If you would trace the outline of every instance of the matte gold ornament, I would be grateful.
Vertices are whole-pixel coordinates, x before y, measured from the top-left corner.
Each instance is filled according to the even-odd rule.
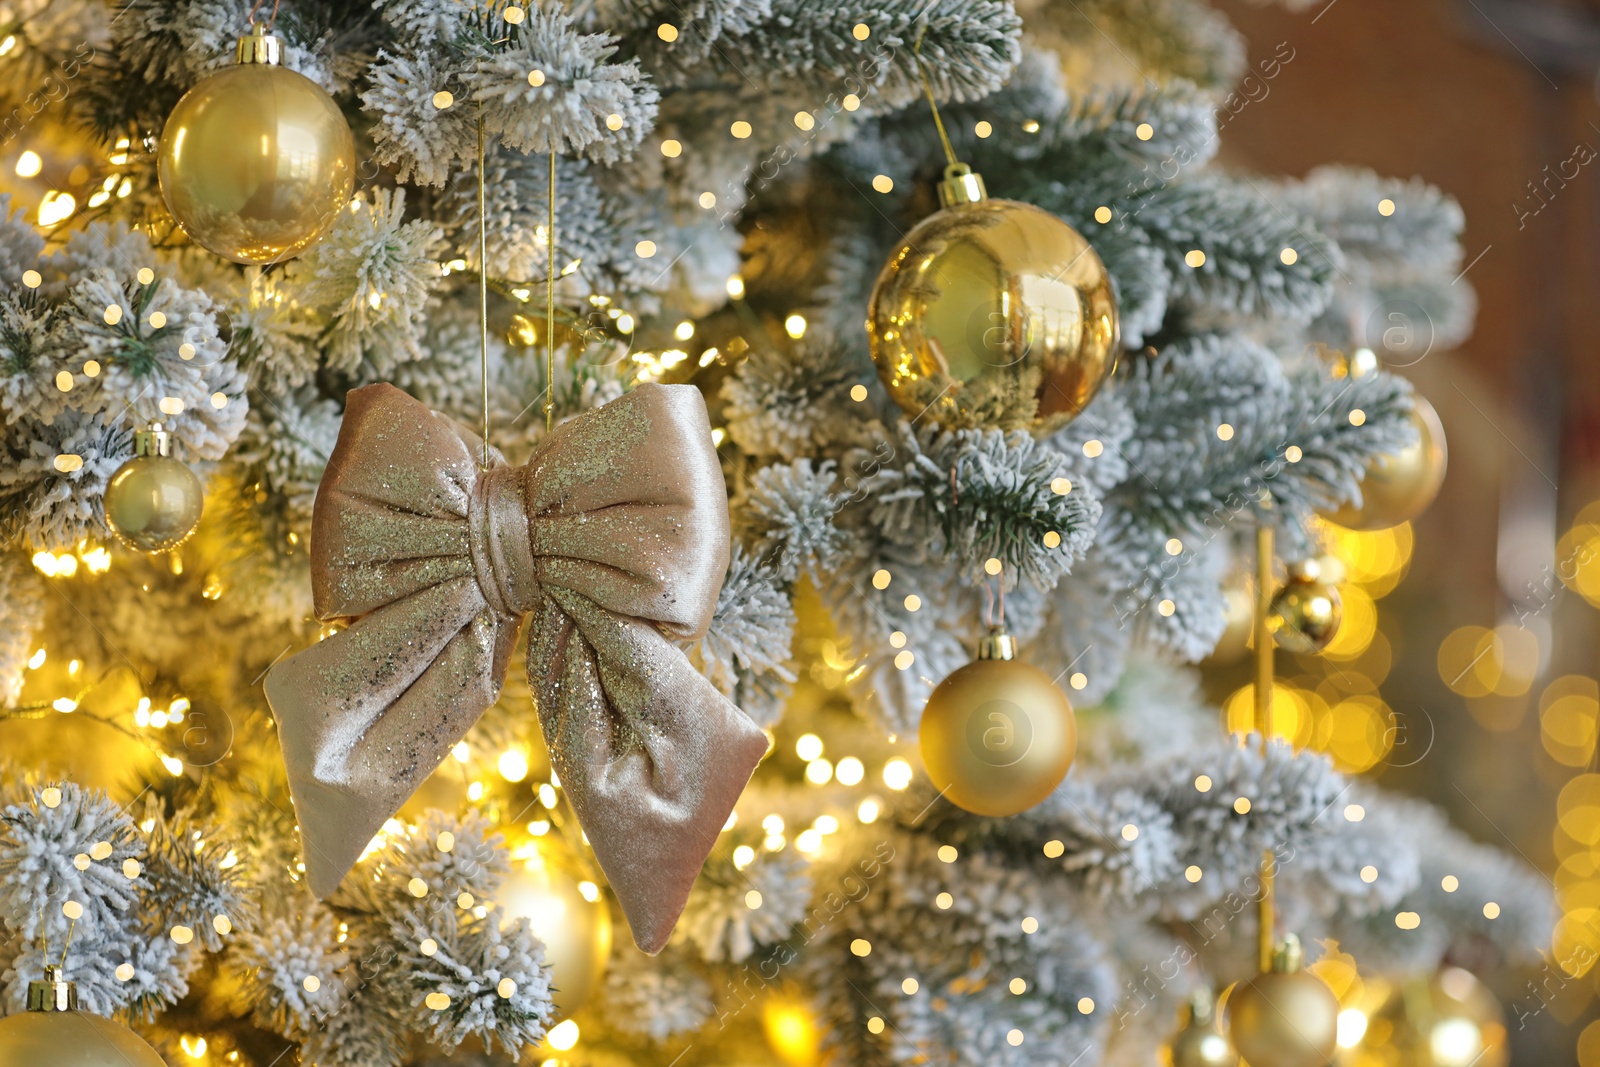
[[[1179,1031],[1172,1036],[1163,1050],[1163,1059],[1168,1067],[1238,1067],[1239,1057],[1221,1030],[1215,1017],[1215,1002],[1210,990],[1202,989],[1195,993],[1182,1013],[1183,1023]]]
[[[1056,216],[1024,202],[988,198],[981,178],[963,164],[951,164],[939,189],[943,209],[917,225],[891,254],[875,282],[867,322],[871,352],[880,377],[894,401],[911,416],[925,415],[944,427],[1028,428],[1043,431],[1065,424],[1078,414],[1113,370],[1119,350],[1118,312],[1108,272],[1087,239]]]
[[[613,930],[609,907],[595,883],[584,878],[565,847],[552,838],[539,838],[515,851],[512,871],[500,888],[498,902],[507,918],[527,917],[534,933],[545,943],[545,960],[551,967],[552,996],[560,1019],[570,1018],[590,1000],[603,978],[612,946]]]
[[[204,490],[200,480],[188,466],[169,455],[170,436],[158,422],[146,431],[139,431],[135,438],[136,455],[118,468],[107,483],[102,503],[108,528],[127,546],[146,553],[159,553],[176,547],[191,535],[203,514]]]
[[[1015,659],[1015,639],[998,629],[980,642],[977,659],[947,676],[931,694],[920,722],[919,739],[924,764],[932,781],[952,803],[975,814],[993,817],[1012,816],[1039,804],[1062,782],[1076,753],[1077,731],[1074,713],[1066,697],[1045,672]]]
[[[1347,503],[1327,517],[1337,524],[1356,530],[1377,530],[1393,527],[1417,517],[1433,503],[1442,485],[1447,469],[1447,444],[1442,422],[1432,405],[1420,395],[1414,395],[1410,419],[1417,432],[1417,441],[1395,452],[1374,457],[1361,483],[1361,504]]]
[[[252,35],[239,41],[238,64],[206,77],[182,97],[170,115],[161,137],[158,165],[160,186],[169,211],[191,239],[219,256],[244,264],[267,264],[293,257],[318,239],[349,200],[353,187],[355,158],[353,134],[336,103],[310,79],[280,66],[282,43],[257,24]]]
[[[1494,995],[1467,970],[1448,966],[1432,976],[1415,978],[1403,983],[1371,1017],[1359,1048],[1363,1063],[1378,1067],[1506,1067],[1509,1061],[1506,1018]]]
[[[1322,651],[1336,637],[1342,618],[1342,601],[1336,587],[1322,580],[1320,565],[1314,560],[1305,560],[1288,565],[1288,580],[1273,598],[1267,621],[1268,628],[1279,647],[1295,653],[1308,654]]]
[[[77,1010],[77,984],[62,980],[60,969],[47,966],[45,980],[28,983],[27,1011],[0,1018],[0,1064],[4,1067],[166,1067],[161,1057],[137,1034],[111,1019]]]
[[[1278,947],[1271,972],[1259,975],[1235,987],[1227,999],[1227,1030],[1235,1051],[1252,1067],[1326,1067],[1336,1053],[1337,1019],[1341,1006],[1329,986],[1313,973],[1302,970],[1303,955],[1298,938],[1291,934]]]

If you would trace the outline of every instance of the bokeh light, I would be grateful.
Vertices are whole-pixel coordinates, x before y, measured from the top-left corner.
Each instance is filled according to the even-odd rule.
[[[1600,717],[1600,686],[1592,679],[1577,675],[1567,675],[1554,680],[1544,690],[1539,700],[1541,737],[1546,752],[1558,762],[1571,767],[1586,767],[1594,756],[1597,732],[1597,721]]]
[[[1408,522],[1389,529],[1373,531],[1354,531],[1323,521],[1318,527],[1329,556],[1342,563],[1344,574],[1336,580],[1342,583],[1359,586],[1373,599],[1380,599],[1392,591],[1405,576],[1411,559],[1414,541],[1412,527]]]
[[[1520,696],[1528,692],[1539,668],[1541,655],[1537,637],[1529,630],[1506,624],[1491,629],[1473,625],[1462,626],[1451,632],[1440,645],[1437,656],[1437,665],[1440,678],[1453,691],[1465,697],[1504,696]]]

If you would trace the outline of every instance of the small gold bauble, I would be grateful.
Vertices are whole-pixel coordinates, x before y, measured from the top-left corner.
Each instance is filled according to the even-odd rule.
[[[0,1067],[166,1067],[160,1056],[139,1035],[110,1019],[76,1010],[76,991],[73,984],[60,981],[59,973],[51,968],[46,980],[29,983],[27,1011],[0,1018]]]
[[[1202,990],[1195,995],[1184,1012],[1184,1021],[1181,1029],[1172,1036],[1163,1050],[1163,1058],[1167,1067],[1238,1067],[1239,1057],[1217,1024],[1214,1013],[1214,1002],[1209,990]]]
[[[1335,638],[1342,620],[1342,600],[1336,587],[1322,580],[1319,566],[1313,559],[1290,564],[1287,582],[1273,598],[1267,621],[1268,628],[1279,646],[1289,651],[1304,654],[1320,652]]]
[[[920,750],[930,778],[945,798],[968,812],[991,817],[1008,817],[1036,806],[1056,788],[1068,772],[1076,752],[1077,728],[1070,702],[1044,671],[1014,659],[1014,644],[1010,635],[995,633],[981,643],[978,659],[947,676],[929,697],[919,728]]]
[[[1340,1005],[1329,986],[1313,973],[1301,970],[1299,941],[1290,937],[1277,953],[1272,972],[1261,974],[1233,988],[1227,1003],[1228,1035],[1237,1053],[1252,1067],[1326,1067],[1336,1052],[1337,1023]]]
[[[276,38],[262,37],[259,27],[255,36],[241,41],[240,63],[206,77],[187,92],[172,111],[161,137],[158,165],[160,187],[170,212],[189,237],[215,254],[242,264],[276,263],[304,251],[331,224],[352,195],[355,165],[354,137],[337,104],[310,79],[277,65]]]
[[[1449,966],[1431,977],[1415,978],[1402,984],[1371,1017],[1359,1048],[1364,1062],[1379,1067],[1504,1067],[1510,1062],[1505,1014],[1493,994],[1468,971]]]
[[[552,995],[559,1019],[568,1019],[588,1002],[601,983],[611,950],[613,930],[609,906],[595,884],[584,879],[565,848],[555,838],[536,838],[514,850],[511,873],[501,887],[498,901],[508,919],[527,918],[535,935],[545,943],[545,962],[551,966]]]
[[[981,180],[959,165],[940,187],[946,207],[916,226],[890,255],[875,283],[866,320],[873,361],[890,396],[911,416],[926,415],[945,428],[1030,428],[1043,431],[1065,423],[1081,411],[1113,370],[1119,349],[1118,314],[1109,274],[1089,242],[1058,217],[1029,204],[983,196]]]
[[[1337,524],[1356,530],[1376,530],[1392,527],[1415,518],[1430,506],[1440,490],[1447,468],[1447,446],[1442,424],[1433,406],[1421,395],[1415,395],[1410,419],[1417,432],[1417,441],[1396,452],[1375,457],[1370,463],[1361,484],[1361,504],[1347,503],[1327,517]]]
[[[119,467],[108,481],[102,502],[107,526],[125,545],[150,554],[166,551],[182,543],[193,532],[203,513],[204,493],[200,480],[188,466],[168,455],[168,436],[157,423],[151,430],[136,434],[136,456]]]

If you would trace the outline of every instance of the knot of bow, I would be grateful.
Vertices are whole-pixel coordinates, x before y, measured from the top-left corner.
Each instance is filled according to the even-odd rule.
[[[768,743],[763,733],[696,671],[674,641],[701,638],[710,622],[729,557],[728,503],[702,397],[692,386],[647,385],[555,428],[524,467],[508,467],[496,453],[484,471],[480,439],[391,385],[354,389],[316,500],[311,545],[314,604],[322,620],[349,620],[348,627],[271,668],[265,688],[278,725],[301,834],[308,885],[321,897],[331,894],[368,844],[499,695],[520,625],[528,619],[526,670],[553,765],[642,950],[664,947],[699,870]]]

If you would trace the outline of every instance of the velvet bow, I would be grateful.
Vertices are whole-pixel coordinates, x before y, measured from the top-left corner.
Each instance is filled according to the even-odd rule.
[[[311,546],[314,603],[320,620],[350,620],[348,627],[274,667],[266,677],[266,694],[276,716],[301,832],[308,885],[321,897],[331,894],[371,840],[498,696],[521,622],[528,616],[528,678],[555,769],[642,950],[653,953],[664,947],[703,863],[767,744],[764,734],[695,670],[673,640],[703,637],[711,619],[729,557],[728,502],[702,397],[693,386],[647,385],[555,428],[526,466],[510,467],[495,453],[484,470],[481,440],[393,386],[378,384],[351,391],[341,431],[316,498]]]

